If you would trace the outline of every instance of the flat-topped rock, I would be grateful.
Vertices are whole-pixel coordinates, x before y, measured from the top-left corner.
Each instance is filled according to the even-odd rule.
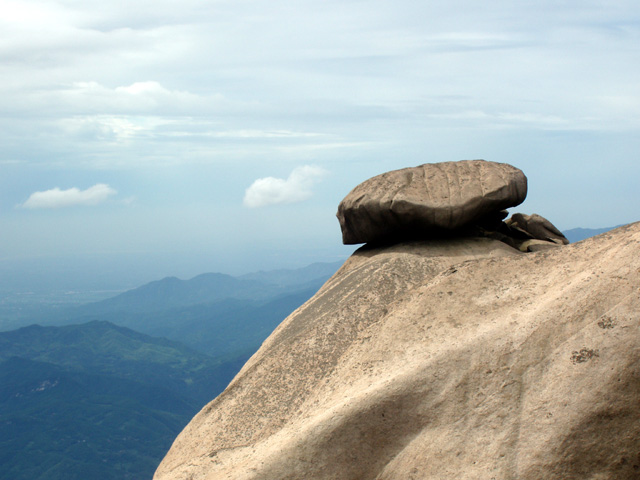
[[[508,164],[498,163],[481,160],[468,160],[464,161],[428,164],[392,171],[373,177],[354,188],[340,203],[337,215],[341,227],[344,244],[356,244],[400,238],[423,238],[462,228],[506,208],[516,206],[524,201],[527,191],[527,179],[522,171]]]

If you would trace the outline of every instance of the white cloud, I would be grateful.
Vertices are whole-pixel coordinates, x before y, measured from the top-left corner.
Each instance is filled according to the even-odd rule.
[[[162,112],[171,112],[173,116],[185,112],[193,113],[201,108],[220,108],[225,102],[224,96],[217,94],[211,94],[203,97],[184,91],[167,89],[157,81],[138,81],[128,85],[111,88],[95,81],[85,82],[74,82],[61,88],[49,90],[38,99],[55,108],[63,108],[73,114],[86,114],[96,112],[103,114],[111,112],[115,114],[143,115],[152,114],[156,115]]]
[[[50,208],[59,208],[75,206],[93,206],[106,201],[108,197],[118,194],[116,190],[105,184],[97,184],[85,190],[81,190],[74,188],[63,190],[57,187],[49,190],[33,193],[21,207],[31,209]]]
[[[294,169],[287,179],[268,177],[258,179],[246,190],[243,202],[246,207],[253,208],[261,207],[269,205],[300,202],[310,198],[312,194],[311,187],[318,181],[327,174],[326,170],[316,166],[305,165]]]
[[[150,93],[167,94],[171,92],[155,81],[145,81],[143,82],[136,82],[128,86],[122,87],[117,87],[115,92],[123,92],[134,95],[139,94]]]

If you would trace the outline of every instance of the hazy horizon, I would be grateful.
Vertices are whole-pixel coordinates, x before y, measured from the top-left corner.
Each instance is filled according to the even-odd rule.
[[[606,227],[638,221],[640,164],[640,10],[632,0],[517,3],[504,0],[437,2],[279,0],[267,3],[254,0],[199,2],[142,1],[131,4],[110,0],[97,3],[57,0],[47,1],[4,1],[0,33],[0,265],[4,285],[19,282],[65,283],[51,272],[65,271],[85,284],[110,285],[118,278],[132,287],[168,275],[185,278],[209,271],[237,274],[260,270],[296,267],[346,258],[355,248],[342,246],[335,211],[340,200],[361,181],[386,171],[425,163],[479,158],[513,164],[530,179],[527,201],[512,211],[542,214],[561,229]]]
[[[225,259],[224,251],[209,259],[195,253],[191,256],[179,255],[166,255],[137,252],[100,255],[100,253],[0,260],[0,295],[30,292],[45,294],[66,294],[95,292],[98,298],[107,298],[123,291],[168,277],[176,277],[182,280],[187,280],[204,273],[220,273],[236,276],[263,271],[286,269],[293,270],[306,267],[315,263],[332,263],[344,261],[362,245],[341,246],[335,249],[326,248],[311,255],[303,251],[297,255],[289,251],[285,253],[275,250],[266,255],[261,251],[254,252],[241,262],[236,259]]]

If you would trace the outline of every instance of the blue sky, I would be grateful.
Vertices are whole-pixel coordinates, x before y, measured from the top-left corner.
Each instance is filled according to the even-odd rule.
[[[636,1],[390,1],[312,0],[154,1],[0,0],[0,263],[58,257],[146,258],[150,276],[193,275],[206,271],[242,272],[336,260],[347,256],[354,248],[342,246],[335,213],[338,203],[356,184],[384,171],[431,162],[481,158],[510,163],[522,169],[529,178],[529,197],[516,211],[542,214],[561,228],[610,226],[639,220],[640,136],[640,8]]]

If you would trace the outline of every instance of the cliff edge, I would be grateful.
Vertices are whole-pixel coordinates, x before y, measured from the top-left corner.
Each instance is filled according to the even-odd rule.
[[[403,241],[384,245],[367,245],[358,250],[313,298],[283,321],[222,394],[206,406],[180,434],[155,474],[155,480],[414,479],[635,479],[640,477],[640,225],[635,223],[578,243],[526,253],[494,238],[472,236]]]

